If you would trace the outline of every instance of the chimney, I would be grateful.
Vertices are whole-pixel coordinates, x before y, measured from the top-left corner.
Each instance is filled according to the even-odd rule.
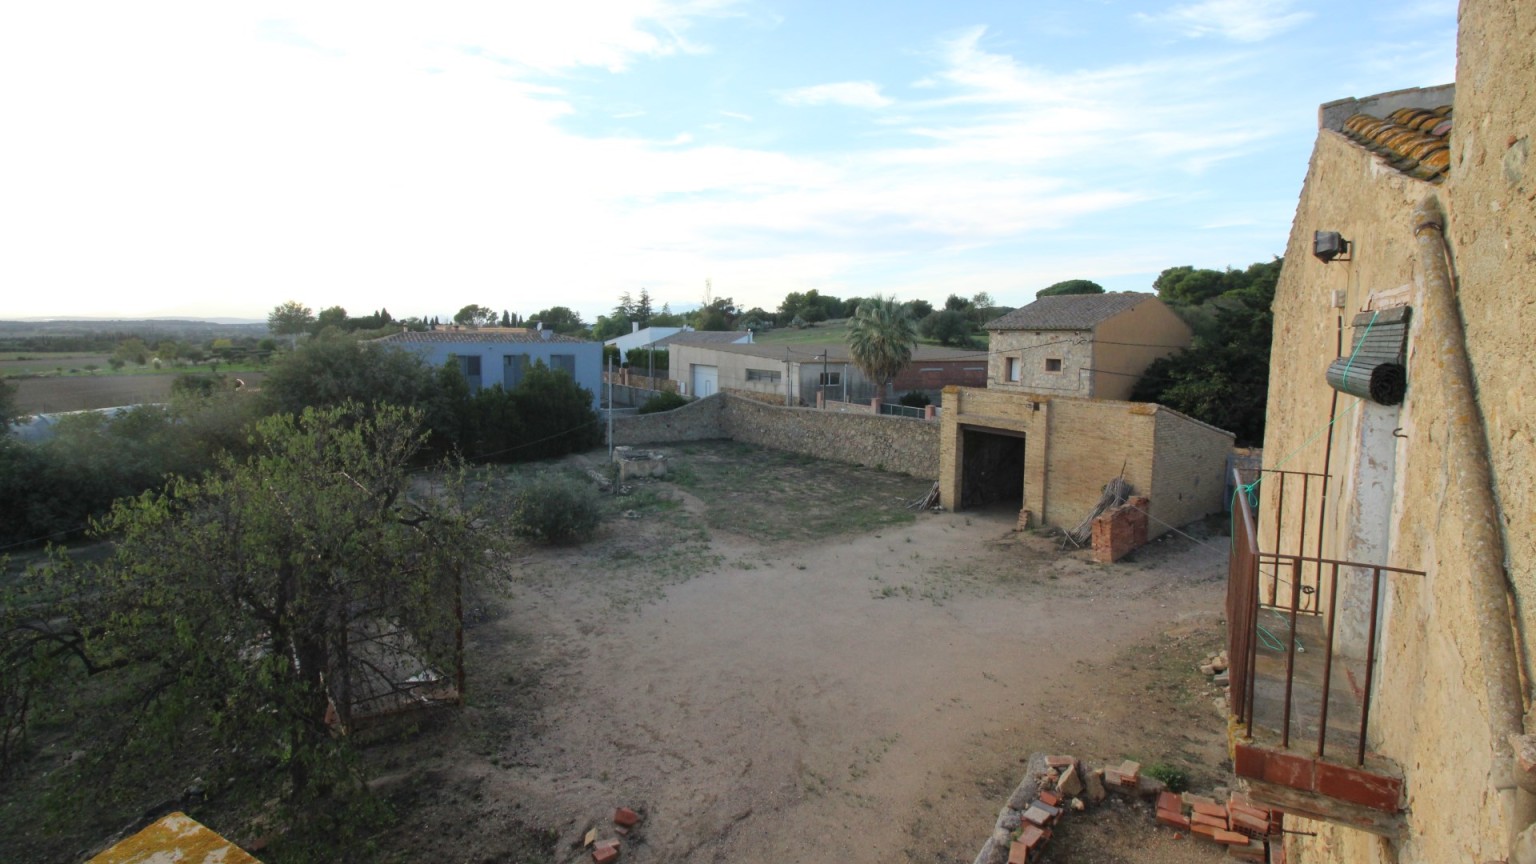
[[[631,333],[636,333],[640,329],[640,325],[638,321],[631,321],[632,328]]]

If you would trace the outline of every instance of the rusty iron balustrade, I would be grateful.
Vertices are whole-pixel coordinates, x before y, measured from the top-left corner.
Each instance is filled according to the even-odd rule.
[[[1229,624],[1229,708],[1239,723],[1246,724],[1247,738],[1253,740],[1259,613],[1264,606],[1287,614],[1291,632],[1287,639],[1280,747],[1289,750],[1294,706],[1298,616],[1326,614],[1326,637],[1315,758],[1322,758],[1326,752],[1340,577],[1369,571],[1371,583],[1358,745],[1353,759],[1358,767],[1365,765],[1366,743],[1377,646],[1377,626],[1383,574],[1425,575],[1423,571],[1312,556],[1261,551],[1257,522],[1246,494],[1235,495],[1226,610]],[[1304,497],[1314,475],[1297,472],[1272,472],[1280,475],[1276,514],[1283,513],[1285,475],[1302,475]],[[1261,603],[1261,576],[1270,577],[1269,603]],[[1282,580],[1290,583],[1288,603],[1282,607],[1278,591]],[[1326,593],[1326,613],[1315,595],[1304,605],[1302,596]],[[1320,515],[1317,542],[1321,552],[1321,529],[1324,523]],[[1276,541],[1278,545],[1281,517],[1276,515]],[[1305,497],[1301,541],[1305,544]],[[1309,568],[1314,575],[1310,582],[1304,576]]]

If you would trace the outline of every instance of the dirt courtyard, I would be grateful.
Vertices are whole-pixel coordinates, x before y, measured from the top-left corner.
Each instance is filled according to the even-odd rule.
[[[623,845],[627,862],[971,862],[1033,750],[1067,752],[1096,763],[1124,758],[1177,766],[1199,786],[1222,782],[1223,722],[1194,663],[1219,645],[1226,539],[1166,539],[1113,566],[1093,564],[1085,551],[1059,552],[1054,539],[1014,530],[1014,513],[922,513],[913,518],[901,503],[926,491],[927,482],[720,442],[664,447],[674,474],[668,481],[639,482],[595,539],[572,549],[525,548],[497,591],[486,592],[467,610],[468,705],[431,722],[404,740],[371,748],[381,790],[406,820],[379,844],[391,861],[590,861],[579,840],[590,826],[604,835],[616,805],[638,809],[645,822]],[[1053,855],[1083,861],[1207,861],[1221,856],[1153,827],[1147,823],[1064,837]]]

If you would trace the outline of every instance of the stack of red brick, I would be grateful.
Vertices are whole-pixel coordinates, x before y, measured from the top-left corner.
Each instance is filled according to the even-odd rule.
[[[1056,793],[1043,790],[1022,814],[1019,832],[1009,849],[1008,864],[1026,864],[1044,845],[1051,835],[1051,827],[1057,823],[1063,814],[1061,797]]]
[[[1129,498],[1125,505],[1108,511],[1096,518],[1091,525],[1094,560],[1100,563],[1112,563],[1147,543],[1149,530],[1148,515],[1149,499],[1141,496]]]
[[[621,839],[614,838],[597,841],[595,828],[586,835],[585,842],[592,850],[592,858],[596,864],[611,864],[620,857]],[[639,826],[641,818],[637,812],[629,808],[621,807],[616,809],[613,819],[615,833],[626,837]]]
[[[1234,793],[1225,805],[1207,797],[1186,793],[1182,796],[1166,791],[1159,794],[1156,806],[1158,822],[1167,826],[1189,831],[1197,836],[1226,846],[1230,857],[1239,860],[1261,862],[1266,860],[1267,838],[1280,834],[1280,813],[1255,805],[1243,796]]]

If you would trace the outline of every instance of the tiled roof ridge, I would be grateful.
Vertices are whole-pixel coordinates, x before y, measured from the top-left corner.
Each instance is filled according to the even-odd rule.
[[[1086,330],[1148,300],[1156,299],[1156,294],[1126,291],[1095,294],[1041,296],[1029,304],[983,325],[983,330]]]
[[[1452,105],[1442,105],[1431,109],[1407,107],[1397,109],[1384,118],[1357,112],[1344,122],[1341,133],[1357,143],[1383,156],[1399,171],[1422,180],[1437,182],[1448,172],[1450,158],[1449,141],[1452,125]]]

